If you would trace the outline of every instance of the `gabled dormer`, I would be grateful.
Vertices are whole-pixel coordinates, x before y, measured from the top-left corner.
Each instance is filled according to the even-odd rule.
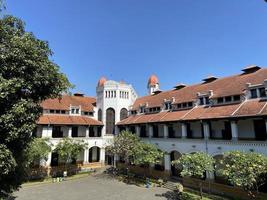
[[[197,95],[197,105],[201,106],[210,105],[211,105],[211,96],[213,95],[213,91],[211,90],[205,93],[202,93],[198,92]]]

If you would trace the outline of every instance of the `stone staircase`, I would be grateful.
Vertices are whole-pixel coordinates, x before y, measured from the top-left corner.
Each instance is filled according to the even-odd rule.
[[[169,181],[168,181],[162,186],[165,188],[171,190],[175,190],[176,188],[176,183]]]
[[[163,186],[165,188],[171,190],[176,190],[176,184],[178,183],[182,183],[180,181],[173,178],[169,179]]]

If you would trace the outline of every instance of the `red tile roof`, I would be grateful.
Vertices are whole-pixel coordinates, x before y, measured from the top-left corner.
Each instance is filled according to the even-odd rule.
[[[170,112],[160,112],[155,114],[151,114],[133,115],[117,123],[117,125],[122,125],[139,124],[144,123],[161,122],[184,121],[200,120],[211,119],[215,119],[230,118],[239,117],[260,116],[267,115],[267,101],[262,101],[258,100],[249,100],[241,103],[217,106],[206,107],[200,106],[202,107],[195,107],[191,109],[187,110],[176,111]]]
[[[63,110],[68,110],[70,109],[70,105],[75,106],[81,106],[81,110],[87,112],[93,112],[94,106],[95,103],[96,105],[96,99],[92,97],[77,96],[63,95],[61,98],[49,99],[46,100],[41,103],[41,105],[43,108],[44,109]]]
[[[103,123],[92,118],[84,116],[79,116],[61,115],[42,115],[37,122],[37,124],[42,125],[52,124],[57,125],[103,125]]]
[[[133,110],[138,110],[140,105],[145,105],[148,107],[161,107],[165,100],[172,100],[174,97],[174,104],[176,103],[191,102],[197,100],[197,93],[207,93],[212,91],[212,95],[211,98],[215,98],[236,95],[242,95],[247,87],[247,83],[254,85],[259,84],[263,84],[267,77],[267,68],[253,67],[253,70],[245,70],[245,73],[237,75],[211,80],[213,81],[182,87],[178,87],[173,90],[165,91],[155,95],[150,95],[138,98],[132,107]],[[134,115],[118,123],[118,125],[131,124],[174,121],[185,120],[215,119],[224,118],[244,117],[249,116],[260,116],[267,115],[267,101],[256,99],[254,100],[248,100],[240,103],[207,107],[200,106],[187,110],[168,112],[161,112],[156,114]]]
[[[173,103],[178,103],[194,101],[196,100],[198,92],[203,93],[207,93],[211,90],[213,91],[213,95],[211,98],[223,97],[226,96],[243,94],[243,93],[246,88],[246,83],[257,84],[262,84],[265,79],[267,79],[267,68],[263,68],[251,73],[245,73],[227,77],[217,79],[211,82],[207,83],[202,83],[184,87],[180,89],[174,90],[165,91],[155,95],[151,95],[138,98],[135,102],[132,107],[133,110],[138,110],[139,106],[147,104],[148,107],[155,107],[162,106],[164,99],[171,100],[173,96],[176,102]]]

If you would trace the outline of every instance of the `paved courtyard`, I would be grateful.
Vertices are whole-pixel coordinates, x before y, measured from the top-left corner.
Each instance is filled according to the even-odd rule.
[[[122,182],[120,182],[109,177],[101,175],[96,176],[91,176],[84,178],[57,183],[51,183],[40,185],[32,186],[28,186],[22,187],[19,191],[14,194],[17,200],[77,200],[83,199],[84,200],[95,200],[99,199],[104,200],[144,200],[153,200],[170,199],[168,197],[171,192],[169,190],[162,188],[149,188],[149,189],[132,185],[128,185]]]

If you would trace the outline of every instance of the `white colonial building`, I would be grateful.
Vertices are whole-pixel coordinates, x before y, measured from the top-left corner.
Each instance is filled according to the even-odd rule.
[[[158,78],[154,75],[149,78],[147,87],[149,95],[142,97],[138,97],[132,86],[123,82],[118,82],[101,78],[97,84],[96,93],[96,98],[85,96],[81,94],[75,94],[71,96],[64,95],[59,99],[49,99],[42,103],[44,111],[38,122],[37,135],[50,138],[55,145],[63,137],[70,137],[84,140],[90,145],[84,151],[77,162],[85,166],[91,163],[102,163],[111,164],[113,160],[112,156],[105,154],[105,147],[112,142],[113,135],[118,133],[122,130],[128,130],[136,134],[145,141],[156,145],[162,150],[166,152],[162,165],[156,165],[155,169],[163,170],[174,175],[179,175],[178,171],[171,165],[171,161],[177,159],[184,153],[191,153],[199,151],[206,152],[219,159],[225,151],[236,150],[257,152],[267,155],[267,97],[266,93],[267,83],[267,69],[256,66],[249,66],[239,74],[222,78],[211,76],[204,79],[201,83],[193,85],[177,84],[172,90],[160,91]],[[60,159],[56,154],[51,152],[50,158],[46,165],[58,165]],[[216,178],[216,174],[208,174],[209,178]]]

